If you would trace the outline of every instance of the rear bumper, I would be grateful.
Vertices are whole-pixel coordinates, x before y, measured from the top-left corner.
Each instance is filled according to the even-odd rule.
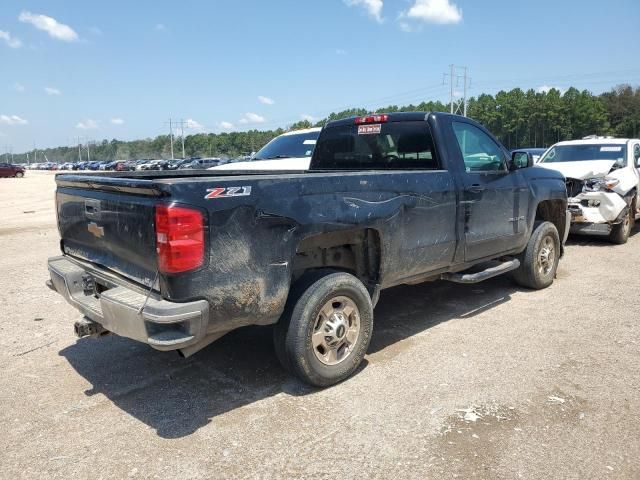
[[[209,305],[205,300],[183,303],[170,302],[153,293],[149,296],[128,286],[111,276],[103,276],[87,269],[63,256],[48,259],[48,266],[51,280],[50,287],[60,294],[72,305],[91,320],[98,323],[108,331],[148,344],[156,349],[165,351],[183,349],[201,342],[206,335],[209,316]]]

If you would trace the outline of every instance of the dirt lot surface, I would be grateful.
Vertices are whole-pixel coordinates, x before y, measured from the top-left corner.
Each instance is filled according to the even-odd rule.
[[[47,257],[58,254],[58,237],[53,206],[54,176],[45,172],[28,172],[25,179],[0,179],[0,478],[418,478],[533,478],[537,479],[640,478],[640,234],[621,247],[586,238],[570,240],[556,283],[544,292],[523,291],[504,277],[471,287],[439,282],[384,291],[377,309],[373,340],[363,369],[350,380],[327,390],[312,390],[283,373],[275,358],[268,329],[246,329],[232,333],[187,361],[120,337],[75,340],[72,327],[79,314],[45,286]]]

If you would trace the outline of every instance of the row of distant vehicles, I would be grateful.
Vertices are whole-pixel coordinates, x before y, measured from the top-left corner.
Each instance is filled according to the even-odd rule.
[[[225,164],[233,160],[215,157],[210,158],[200,158],[178,159],[173,160],[157,159],[119,160],[115,161],[69,162],[59,164],[54,162],[36,163],[30,164],[27,168],[33,170],[51,170],[56,171],[60,170],[71,171],[136,171],[194,169],[205,169]]]

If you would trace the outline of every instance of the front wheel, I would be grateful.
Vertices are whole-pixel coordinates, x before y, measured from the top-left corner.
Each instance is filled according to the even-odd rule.
[[[549,222],[541,222],[534,230],[530,238],[526,248],[518,257],[521,264],[519,268],[514,271],[512,275],[517,284],[527,288],[536,289],[542,289],[551,285],[555,277],[561,251],[561,243],[557,229],[553,223]]]
[[[627,242],[635,222],[635,200],[634,200],[628,214],[623,221],[618,224],[613,225],[611,232],[609,236],[610,241],[615,244],[624,244]]]
[[[300,288],[295,288],[282,316],[274,331],[274,343],[277,355],[284,367],[303,381],[314,386],[325,387],[335,384],[347,378],[358,368],[364,357],[370,341],[373,327],[373,308],[370,296],[363,284],[355,276],[342,272],[337,272],[313,278]]]
[[[17,172],[15,175],[16,178],[22,178],[24,175],[24,173],[22,172]]]

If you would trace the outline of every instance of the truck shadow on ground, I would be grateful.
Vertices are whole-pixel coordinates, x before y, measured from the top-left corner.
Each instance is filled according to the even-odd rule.
[[[110,336],[99,339],[83,339],[60,351],[74,369],[93,386],[84,393],[88,396],[102,394],[118,407],[155,430],[162,438],[178,438],[186,436],[215,420],[217,416],[281,393],[297,396],[310,394],[316,391],[289,376],[279,365],[272,347],[270,327],[250,327],[233,332],[189,359],[180,359],[177,354],[157,352],[145,345],[118,336]],[[459,285],[443,282],[428,283],[414,286],[403,286],[384,291],[376,309],[375,326],[369,353],[374,354],[398,342],[451,319],[471,317],[509,300],[512,293],[519,290],[508,278],[498,278],[476,285]],[[225,423],[232,421],[251,421],[249,416],[225,418]],[[360,371],[367,369],[365,361]]]

